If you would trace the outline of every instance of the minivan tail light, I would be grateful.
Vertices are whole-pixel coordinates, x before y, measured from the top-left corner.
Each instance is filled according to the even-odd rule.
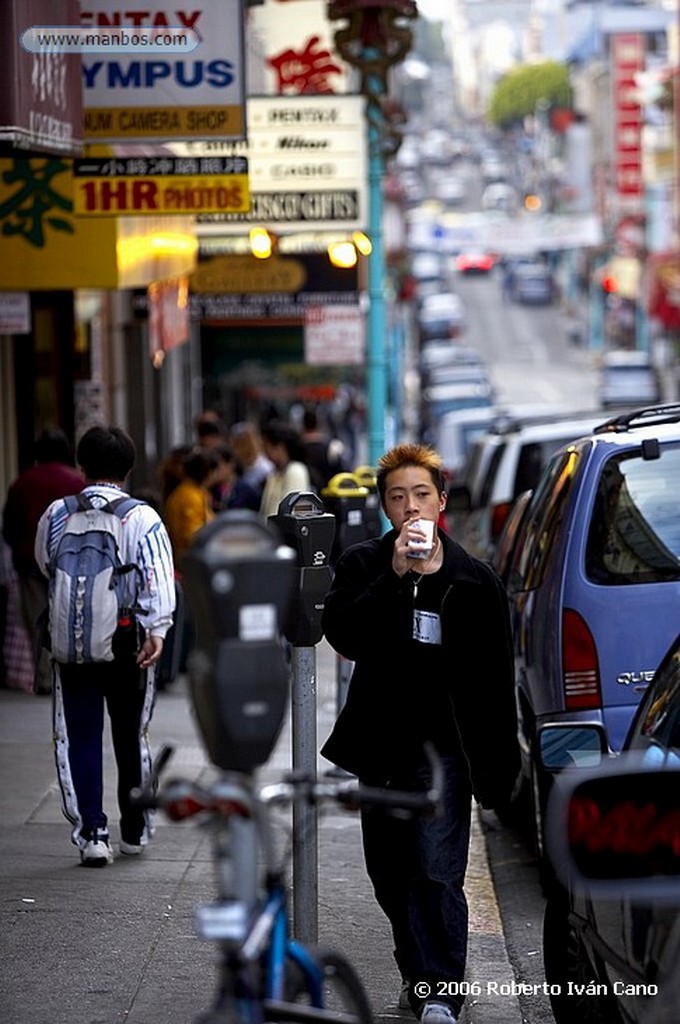
[[[511,502],[503,502],[492,506],[491,523],[491,537],[495,542],[499,538],[510,511],[511,507]]]
[[[591,632],[582,616],[572,609],[565,609],[563,613],[562,630],[563,680],[566,710],[573,711],[600,708],[602,704],[599,670],[596,646]]]

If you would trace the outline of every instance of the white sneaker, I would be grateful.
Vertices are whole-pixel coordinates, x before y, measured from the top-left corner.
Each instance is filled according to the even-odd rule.
[[[427,1001],[424,1004],[419,1017],[421,1024],[456,1024],[458,1018],[451,1007],[447,1004],[434,1001]]]
[[[128,843],[121,839],[119,845],[120,853],[127,856],[138,856],[143,852],[144,846],[141,844],[134,844]]]
[[[108,837],[95,831],[84,847],[80,852],[81,862],[82,866],[97,867],[101,867],[113,863],[113,852],[108,841]]]

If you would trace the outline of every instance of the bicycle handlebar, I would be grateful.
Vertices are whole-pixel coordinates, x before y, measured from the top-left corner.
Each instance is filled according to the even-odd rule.
[[[249,778],[234,772],[221,777],[209,787],[182,778],[170,779],[161,790],[157,791],[158,777],[174,751],[169,747],[163,747],[157,756],[152,777],[144,787],[133,789],[130,795],[133,804],[144,808],[161,809],[173,820],[180,820],[202,813],[226,816],[252,817],[255,802],[270,805],[287,805],[298,799],[313,803],[334,802],[346,809],[354,811],[370,807],[381,807],[408,812],[438,813],[441,805],[443,778],[441,761],[431,745],[427,743],[425,751],[432,773],[430,787],[424,791],[400,791],[364,785],[353,779],[319,781],[308,775],[291,774],[279,782],[263,786],[258,792],[243,783]]]

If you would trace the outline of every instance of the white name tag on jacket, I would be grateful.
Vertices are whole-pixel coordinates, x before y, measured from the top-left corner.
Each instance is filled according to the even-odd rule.
[[[428,644],[441,645],[441,620],[439,615],[435,613],[419,609],[415,609],[413,619],[413,639],[420,642]]]

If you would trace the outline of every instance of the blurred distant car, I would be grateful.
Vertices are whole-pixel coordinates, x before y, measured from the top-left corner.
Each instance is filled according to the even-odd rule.
[[[454,293],[446,292],[432,294],[425,297],[418,313],[418,326],[421,343],[434,339],[454,338],[460,335],[466,323],[466,311],[462,299]]]
[[[455,479],[463,469],[470,448],[474,441],[487,432],[499,416],[496,406],[487,406],[460,410],[447,413],[440,418],[437,428],[436,448],[443,461],[443,467],[449,481]]]
[[[486,183],[501,182],[505,180],[507,172],[507,168],[499,155],[492,153],[488,153],[483,156],[481,163],[481,171],[483,179]]]
[[[603,356],[599,379],[599,403],[605,408],[616,406],[649,404],[660,401],[660,389],[658,376],[648,353],[643,351],[611,350]]]
[[[421,347],[420,356],[420,365],[421,371],[426,377],[431,370],[444,366],[482,366],[484,361],[476,350],[448,340],[433,340],[427,342]]]
[[[493,268],[495,264],[495,257],[488,253],[470,251],[460,253],[455,260],[455,266],[459,273],[466,274],[485,274],[490,272]]]
[[[451,176],[443,179],[438,183],[435,189],[435,198],[439,200],[445,207],[454,207],[459,205],[465,200],[466,194],[466,190],[464,182],[458,177]]]
[[[508,184],[504,182],[495,182],[486,186],[482,194],[481,203],[482,210],[487,211],[498,211],[509,214],[515,214],[518,208],[518,198],[516,190]]]
[[[512,268],[511,277],[511,295],[514,300],[523,304],[550,304],[554,300],[555,290],[553,278],[549,268],[541,264],[521,263]]]

